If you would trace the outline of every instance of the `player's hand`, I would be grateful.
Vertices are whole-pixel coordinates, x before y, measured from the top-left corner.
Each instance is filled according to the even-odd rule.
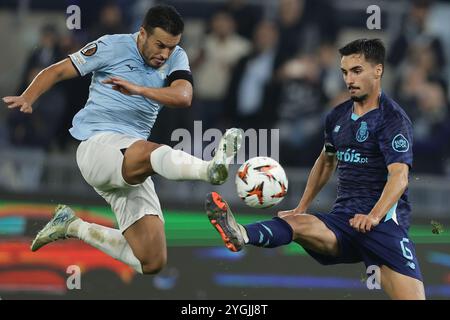
[[[142,87],[125,80],[116,77],[112,77],[103,81],[104,84],[113,84],[112,89],[113,89],[122,93],[122,94],[129,95],[140,95]]]
[[[353,218],[349,220],[350,225],[355,229],[360,232],[365,233],[371,231],[372,228],[376,227],[379,223],[380,219],[373,216],[369,214],[356,214]]]
[[[9,109],[18,108],[20,108],[20,111],[24,113],[32,113],[33,109],[32,108],[32,104],[27,101],[24,96],[6,96],[8,97],[3,97],[3,102],[6,103]]]

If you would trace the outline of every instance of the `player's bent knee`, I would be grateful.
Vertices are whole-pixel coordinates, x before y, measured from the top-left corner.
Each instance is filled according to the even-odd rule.
[[[306,236],[312,231],[311,227],[314,222],[314,217],[308,214],[299,214],[295,215],[291,215],[282,218],[292,227],[293,233],[293,238],[295,239]]]
[[[142,262],[141,261],[142,265],[143,274],[146,274],[150,275],[159,273],[166,265],[167,263],[167,258],[166,256],[162,256],[151,260]]]
[[[293,241],[305,247],[320,253],[327,254],[334,256],[338,256],[339,249],[336,237],[332,231],[328,229],[324,223],[320,219],[313,215],[309,214],[297,214],[295,215],[287,216],[282,219],[289,223],[293,230]]]
[[[147,141],[139,140],[132,144],[125,152],[124,159],[122,167],[122,174],[126,182],[132,184],[136,184],[143,183],[148,177],[154,173],[152,167],[151,168],[150,155],[151,153],[162,145]]]
[[[139,140],[132,144],[127,150],[127,152],[129,151],[137,160],[146,161],[150,155],[151,151],[152,152],[163,145],[155,143],[149,141]]]

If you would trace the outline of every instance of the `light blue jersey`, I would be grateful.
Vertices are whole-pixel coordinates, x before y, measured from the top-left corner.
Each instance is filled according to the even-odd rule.
[[[156,101],[138,95],[128,96],[112,89],[111,85],[101,83],[106,79],[114,76],[141,86],[159,88],[166,86],[166,78],[175,71],[180,70],[190,71],[187,55],[181,47],[177,46],[164,64],[158,69],[153,68],[145,63],[137,47],[137,39],[138,33],[130,34],[106,35],[87,45],[79,51],[69,56],[81,76],[93,72],[89,95],[86,105],[75,115],[70,132],[75,139],[84,140],[99,132],[118,132],[146,140],[149,136],[162,104]]]

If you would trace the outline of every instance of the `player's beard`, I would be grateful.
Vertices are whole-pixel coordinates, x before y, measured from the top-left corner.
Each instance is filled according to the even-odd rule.
[[[361,102],[365,101],[368,97],[368,94],[363,94],[365,95],[357,96],[351,96],[351,99],[355,102]]]
[[[157,66],[152,63],[152,58],[153,60],[154,56],[150,48],[150,45],[148,40],[144,41],[146,42],[139,42],[138,40],[138,50],[142,58],[148,66],[152,67],[153,68],[158,68],[162,65]]]

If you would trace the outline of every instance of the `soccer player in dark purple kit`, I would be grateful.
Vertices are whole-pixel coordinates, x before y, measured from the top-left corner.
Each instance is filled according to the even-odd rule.
[[[273,219],[243,226],[236,222],[227,203],[215,192],[208,194],[205,205],[210,221],[219,232],[228,248],[233,251],[239,251],[247,244],[270,248],[288,244],[293,241],[301,245],[318,262],[325,265],[364,262],[366,266],[379,266],[381,286],[391,299],[425,299],[423,282],[413,243],[408,236],[409,222],[411,210],[407,191],[409,171],[413,161],[412,146],[413,142],[411,121],[399,105],[382,92],[381,81],[384,69],[385,47],[379,39],[358,39],[340,49],[342,75],[352,98],[336,107],[326,116],[324,148],[311,170],[305,190],[297,208],[287,211],[282,211]],[[319,213],[309,214],[308,209],[313,200],[338,167],[337,198],[330,213],[326,214]]]

